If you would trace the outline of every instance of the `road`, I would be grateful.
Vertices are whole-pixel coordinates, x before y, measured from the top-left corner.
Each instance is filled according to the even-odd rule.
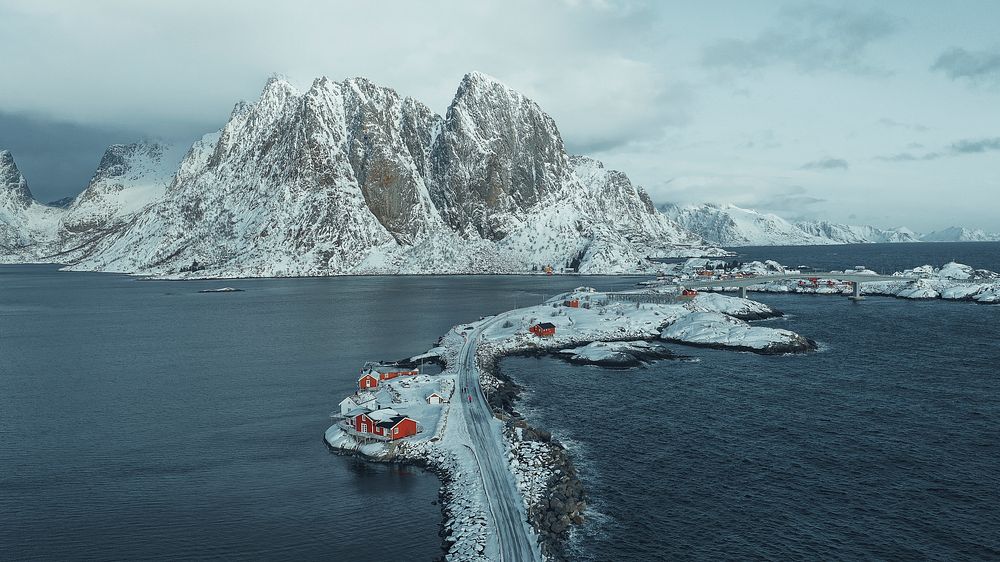
[[[541,560],[540,550],[529,529],[525,507],[505,455],[500,429],[481,390],[476,355],[476,349],[483,331],[504,317],[499,315],[479,324],[474,330],[468,331],[460,356],[459,389],[468,388],[461,396],[462,411],[468,430],[474,455],[479,465],[482,482],[499,547],[499,560],[513,562]]]

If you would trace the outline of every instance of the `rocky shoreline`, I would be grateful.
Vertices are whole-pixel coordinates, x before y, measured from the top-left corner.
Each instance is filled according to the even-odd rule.
[[[501,371],[500,360],[518,353],[500,355],[489,354],[479,365],[485,383],[490,389],[488,397],[492,410],[503,420],[505,437],[512,445],[513,459],[521,463],[529,459],[517,455],[516,443],[535,443],[546,451],[540,456],[546,460],[550,473],[546,480],[542,496],[531,501],[528,507],[529,518],[538,535],[543,555],[549,560],[567,560],[565,546],[571,527],[583,523],[587,502],[585,491],[570,457],[564,446],[547,431],[532,427],[514,407],[515,403],[519,398],[522,388]]]

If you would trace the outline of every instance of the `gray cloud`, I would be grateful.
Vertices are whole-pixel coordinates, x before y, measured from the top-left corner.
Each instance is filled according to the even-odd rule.
[[[826,202],[826,199],[810,195],[807,189],[798,185],[792,185],[781,191],[760,198],[754,203],[754,207],[763,210],[774,212],[778,214],[787,213],[793,213],[797,215],[807,216],[811,213],[809,207]]]
[[[877,70],[864,60],[870,45],[893,34],[899,27],[898,21],[881,11],[875,10],[860,12],[817,4],[789,7],[782,10],[777,23],[761,32],[753,39],[730,39],[717,42],[704,49],[702,59],[705,66],[750,69],[780,64],[788,64],[803,72],[830,70],[871,73]]]
[[[937,152],[931,152],[920,155],[916,155],[909,152],[904,152],[885,156],[880,156],[876,157],[876,160],[888,162],[900,162],[921,161],[934,160],[943,156],[944,154]]]
[[[988,138],[975,140],[965,139],[957,141],[950,146],[953,153],[960,154],[979,153],[996,150],[1000,150],[1000,137]]]
[[[958,47],[953,47],[942,53],[931,67],[931,71],[940,71],[953,80],[966,79],[975,84],[984,84],[989,83],[1000,84],[1000,51],[971,51]]]
[[[910,123],[900,122],[890,118],[883,118],[878,121],[879,124],[889,128],[899,128],[911,130],[918,132],[925,132],[929,130],[927,127],[918,123]]]
[[[825,158],[818,160],[809,162],[801,166],[800,169],[807,170],[827,170],[837,169],[846,170],[850,166],[846,160],[837,158]]]
[[[4,112],[0,110],[0,149],[10,149],[18,167],[27,180],[34,196],[41,201],[49,201],[78,194],[84,187],[96,169],[106,147],[111,144],[133,142],[141,137],[141,133],[125,129],[84,125],[52,119],[43,116]]]
[[[936,160],[942,158],[981,153],[1000,150],[1000,137],[977,139],[962,139],[954,142],[944,150],[927,152],[923,154],[914,154],[910,152],[906,152],[885,156],[876,157],[876,160],[891,162],[904,162]]]

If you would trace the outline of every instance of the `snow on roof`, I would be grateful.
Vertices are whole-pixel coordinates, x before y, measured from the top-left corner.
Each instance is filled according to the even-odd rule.
[[[372,411],[366,415],[374,421],[379,422],[388,421],[395,417],[399,417],[401,415],[398,412],[390,408],[383,408],[378,410]]]
[[[554,329],[556,326],[553,324],[548,322],[545,322],[537,324],[537,326],[543,329]]]
[[[340,402],[342,404],[349,401],[357,405],[362,405],[372,401],[376,399],[376,396],[372,392],[366,391],[364,392],[359,392],[355,394],[349,396]]]

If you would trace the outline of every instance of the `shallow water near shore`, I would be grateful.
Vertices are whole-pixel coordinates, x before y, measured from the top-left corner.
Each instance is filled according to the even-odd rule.
[[[532,423],[567,439],[597,516],[577,532],[572,546],[573,560],[716,559],[869,559],[873,558],[996,559],[1000,554],[1000,418],[1000,307],[944,301],[917,302],[874,297],[857,304],[840,297],[789,295],[752,295],[756,299],[790,313],[788,319],[768,321],[769,326],[790,329],[819,341],[823,352],[779,357],[672,346],[677,351],[700,358],[699,362],[662,361],[648,367],[624,371],[572,366],[553,358],[507,358],[502,364],[503,372],[530,389],[519,406]]]

